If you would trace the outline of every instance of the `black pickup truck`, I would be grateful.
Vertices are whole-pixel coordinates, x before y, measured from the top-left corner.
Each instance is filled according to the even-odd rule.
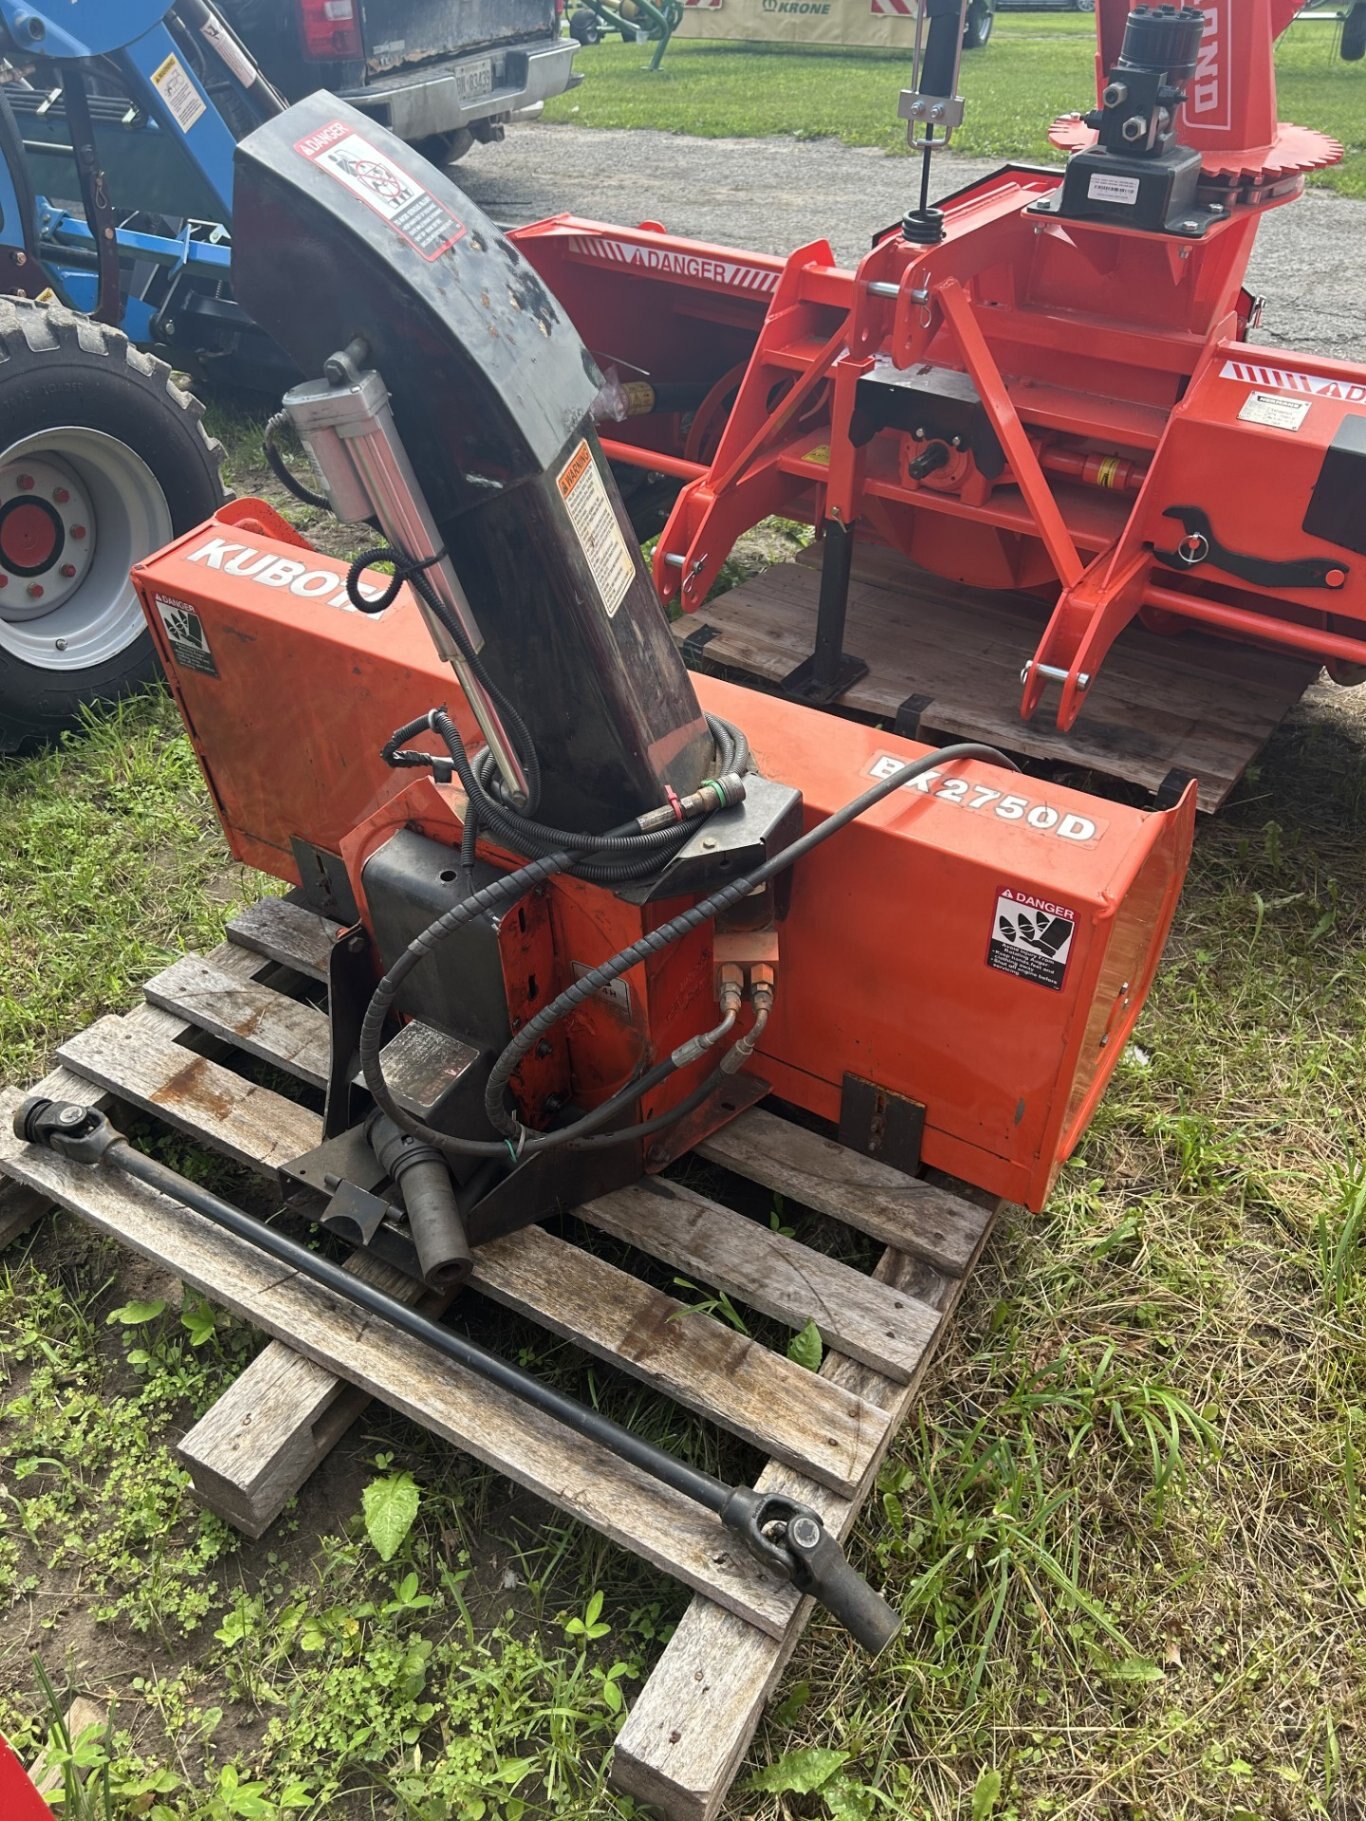
[[[324,87],[370,115],[441,164],[459,156],[474,142],[500,139],[508,117],[574,85],[575,41],[561,35],[561,0],[218,0],[219,9],[275,84],[291,101]]]

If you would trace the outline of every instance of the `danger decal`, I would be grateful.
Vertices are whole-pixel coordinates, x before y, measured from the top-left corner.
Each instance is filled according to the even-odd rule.
[[[186,135],[207,111],[207,104],[187,69],[174,54],[169,54],[152,74],[151,80],[164,105],[182,133]]]
[[[1221,370],[1221,378],[1240,381],[1259,388],[1269,388],[1342,402],[1357,403],[1366,402],[1366,386],[1360,383],[1304,372],[1285,370],[1246,361],[1226,360]]]
[[[195,609],[188,604],[172,597],[156,595],[156,604],[175,663],[181,668],[215,676],[219,674],[201,621]]]
[[[393,228],[425,260],[432,262],[466,235],[466,226],[418,180],[398,165],[391,157],[342,122],[335,122],[295,143],[295,150],[348,189]]]
[[[767,294],[776,290],[780,273],[774,269],[757,267],[710,255],[689,253],[674,249],[643,246],[598,235],[576,235],[569,238],[569,250],[576,254],[602,258],[608,262],[648,272],[685,278],[748,292]]]
[[[1077,914],[1071,907],[1003,886],[997,893],[986,961],[989,967],[1058,991],[1062,989],[1076,931]]]
[[[581,442],[557,477],[557,486],[606,614],[612,619],[629,591],[636,574],[635,561],[618,524],[613,507],[586,440]]]

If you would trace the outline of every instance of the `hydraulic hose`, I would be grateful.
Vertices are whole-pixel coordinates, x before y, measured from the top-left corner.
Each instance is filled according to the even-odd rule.
[[[327,497],[310,488],[295,475],[280,452],[278,439],[282,431],[290,426],[289,413],[281,409],[268,421],[263,436],[263,450],[267,463],[275,477],[291,495],[304,504],[318,509],[331,511],[331,502]]]
[[[497,908],[567,866],[574,856],[571,849],[559,850],[506,875],[452,907],[411,943],[378,985],[363,1020],[359,1049],[366,1085],[378,1104],[399,1126],[454,1160],[473,1155],[510,1157],[514,1162],[545,1150],[588,1141],[628,1099],[638,1099],[697,1057],[686,1044],[581,1120],[548,1133],[530,1132],[504,1104],[508,1081],[524,1055],[564,1016],[635,966],[712,919],[797,862],[893,792],[934,768],[977,757],[1016,771],[1015,762],[983,743],[967,742],[944,748],[910,761],[869,788],[753,871],[735,880],[589,972],[528,1021],[497,1059],[486,1088],[485,1111],[494,1130],[505,1134],[501,1141],[470,1139],[440,1132],[397,1105],[385,1081],[379,1052],[384,1022],[405,977],[448,935],[485,910]],[[679,1120],[723,1078],[719,1066],[708,1082],[676,1106],[651,1121],[593,1139],[595,1145],[627,1142]]]
[[[910,761],[854,799],[757,868],[735,880],[582,976],[520,1028],[493,1067],[485,1090],[485,1112],[493,1126],[514,1139],[523,1129],[504,1101],[508,1081],[524,1055],[554,1026],[586,999],[609,986],[624,973],[721,914],[806,855],[892,793],[926,771],[961,759],[984,758],[1017,771],[1018,767],[995,749],[977,742],[963,742],[931,752],[921,759]],[[555,1135],[562,1142],[572,1142],[573,1126]]]

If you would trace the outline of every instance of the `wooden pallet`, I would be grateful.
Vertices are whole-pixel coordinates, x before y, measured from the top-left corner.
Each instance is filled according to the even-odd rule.
[[[709,1162],[871,1237],[886,1249],[867,1275],[677,1182],[658,1179],[608,1195],[578,1211],[590,1237],[580,1244],[535,1227],[480,1248],[472,1287],[747,1441],[768,1458],[758,1484],[786,1490],[818,1507],[837,1535],[848,1534],[895,1433],[911,1407],[932,1351],[993,1222],[994,1203],[954,1183],[912,1179],[756,1107],[700,1148]],[[373,1396],[663,1568],[696,1594],[629,1714],[615,1750],[613,1781],[677,1821],[715,1816],[808,1615],[809,1603],[754,1564],[712,1516],[381,1322],[367,1321],[204,1220],[125,1177],[72,1165],[9,1136],[16,1091],[0,1100],[0,1238],[56,1202],[274,1337],[178,1447],[204,1502],[253,1537],[260,1535]],[[60,1066],[40,1091],[90,1104],[112,1101],[150,1114],[204,1147],[270,1177],[278,1163],[317,1142],[321,1121],[309,1107],[229,1066],[248,1055],[314,1087],[325,1077],[326,1018],[306,984],[322,980],[333,927],[286,901],[269,899],[237,918],[213,954],[182,959],[148,984],[145,1004],[123,1017],[104,1017],[60,1048]],[[596,1233],[713,1286],[794,1330],[814,1317],[828,1348],[819,1374],[676,1300],[592,1250]],[[416,1287],[367,1256],[351,1267],[415,1299]]]
[[[1220,808],[1256,754],[1319,672],[1318,664],[1198,634],[1164,638],[1133,625],[1120,636],[1089,692],[1084,713],[1070,735],[1059,734],[1051,716],[1056,697],[1047,697],[1031,723],[1019,719],[1020,669],[1033,654],[1046,622],[1046,609],[1035,596],[973,589],[928,575],[887,549],[869,548],[855,553],[845,645],[871,668],[840,700],[840,708],[894,723],[901,707],[917,699],[918,737],[934,745],[956,739],[982,739],[1015,755],[1064,763],[1156,790],[1174,769],[1197,777],[1201,810]],[[810,549],[794,562],[775,565],[673,624],[690,664],[777,684],[810,652],[814,641],[819,583],[818,550]]]

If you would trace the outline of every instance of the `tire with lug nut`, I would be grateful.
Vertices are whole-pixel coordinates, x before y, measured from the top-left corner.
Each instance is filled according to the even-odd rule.
[[[133,348],[123,333],[58,307],[0,298],[0,752],[19,751],[48,740],[79,721],[82,707],[130,693],[158,676],[156,656],[128,571],[132,565],[211,515],[223,499],[219,449],[203,431],[201,405],[173,384],[168,366]]]

